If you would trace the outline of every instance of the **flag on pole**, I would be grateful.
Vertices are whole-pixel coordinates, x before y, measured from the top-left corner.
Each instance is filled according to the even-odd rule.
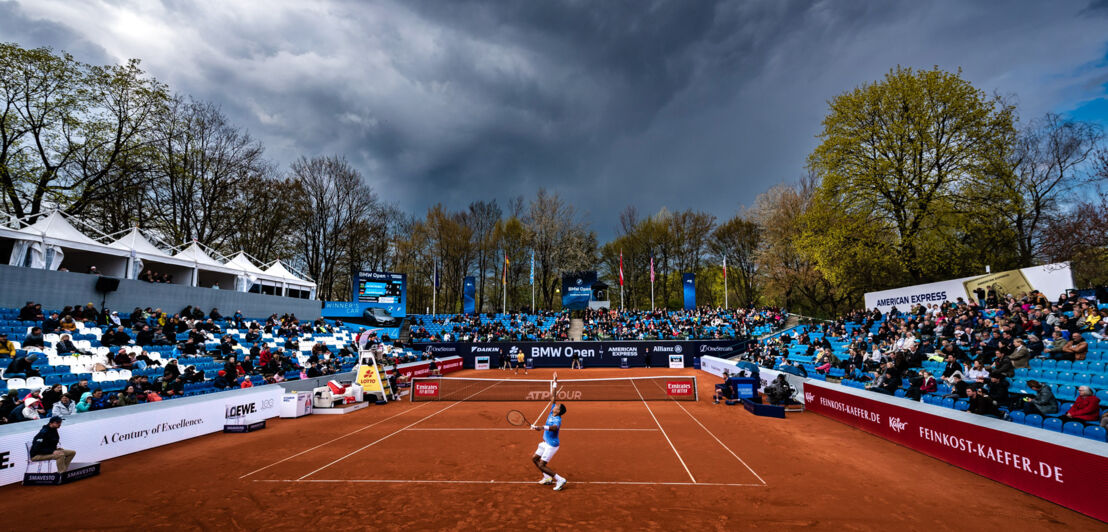
[[[726,280],[727,276],[727,259],[725,255],[723,258],[723,279]]]
[[[434,263],[434,268],[433,279],[434,287],[436,288],[440,287],[440,281],[439,272],[437,267],[437,263],[438,262]]]
[[[534,250],[532,250],[530,260],[530,285],[534,285],[535,274],[534,265],[535,267],[534,258]]]
[[[654,283],[655,279],[654,258],[653,252],[652,254],[651,252],[650,261],[650,279],[651,283]]]
[[[507,253],[505,251],[504,262],[502,277],[502,284],[506,284],[506,280],[507,270],[510,264]]]
[[[619,283],[621,287],[624,285],[623,261],[623,255],[622,250],[619,257]]]

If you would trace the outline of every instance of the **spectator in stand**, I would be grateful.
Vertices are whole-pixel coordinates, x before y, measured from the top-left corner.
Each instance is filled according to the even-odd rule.
[[[118,394],[117,399],[117,406],[126,406],[140,403],[140,399],[133,385],[128,385],[123,391]]]
[[[112,361],[116,368],[131,370],[134,366],[134,361],[126,348],[120,348],[119,350],[113,358]]]
[[[143,324],[137,329],[135,345],[144,346],[156,345],[154,342],[154,332],[148,324]]]
[[[1088,348],[1088,344],[1080,332],[1074,332],[1071,336],[1070,342],[1069,340],[1062,349],[1062,355],[1058,358],[1062,360],[1081,361],[1086,359]]]
[[[70,334],[62,334],[58,342],[55,343],[55,349],[58,355],[84,355],[88,354],[86,351],[79,349],[71,339]]]
[[[91,399],[90,410],[93,411],[102,410],[108,408],[110,405],[111,398],[104,393],[102,389],[98,388],[91,393]]]
[[[17,350],[13,342],[9,341],[7,333],[0,333],[0,357],[15,358]]]
[[[986,378],[990,372],[985,369],[980,359],[974,361],[971,368],[966,371],[964,376],[966,381],[971,382],[977,382]]]
[[[37,420],[47,415],[47,411],[44,406],[41,400],[38,396],[38,392],[34,392],[24,400],[24,408],[22,412],[23,418],[26,420]]]
[[[93,402],[92,392],[84,392],[77,403],[76,410],[80,413],[88,412],[92,410],[92,400]]]
[[[33,350],[42,351],[45,347],[45,342],[43,333],[41,327],[32,327],[29,333],[27,334],[22,343],[22,348],[26,350]]]
[[[101,337],[101,344],[108,347],[117,346],[125,346],[131,344],[131,339],[122,326],[118,326],[114,329],[111,329]]]
[[[55,384],[43,389],[40,394],[41,400],[42,398],[44,408],[48,411],[52,409],[53,405],[59,401],[64,395],[61,384]]]
[[[15,377],[24,378],[36,377],[41,376],[40,372],[33,367],[33,363],[38,359],[38,354],[31,353],[24,356],[17,356],[12,359],[4,373],[4,378],[7,379]]]
[[[60,324],[60,330],[71,333],[77,330],[77,326],[76,321],[72,315],[66,315],[62,317]]]
[[[1049,385],[1033,380],[1029,380],[1027,384],[1029,388],[1036,392],[1036,397],[1033,399],[1029,397],[1024,398],[1023,410],[1027,414],[1035,414],[1046,415],[1058,413],[1059,408],[1058,403],[1054,396],[1051,388]]]
[[[67,394],[73,401],[79,403],[84,398],[84,394],[88,393],[91,394],[91,390],[87,379],[80,379],[77,384],[69,387]]]
[[[31,461],[38,461],[55,460],[57,464],[57,472],[62,473],[66,472],[75,455],[75,451],[65,449],[59,446],[60,439],[58,431],[63,421],[63,417],[53,416],[49,421],[36,435],[32,441],[29,453]]]
[[[53,406],[51,410],[51,415],[65,418],[73,416],[77,414],[76,403],[67,395],[62,395],[58,401]]]
[[[100,276],[101,272],[99,271],[95,265],[91,266],[90,266],[87,272],[89,274]]]
[[[59,316],[57,312],[52,312],[50,316],[43,321],[43,325],[42,327],[44,332],[50,334],[54,334],[59,332],[61,328],[61,324]]]
[[[994,372],[990,374],[989,381],[985,388],[986,393],[996,402],[998,406],[1009,406],[1011,401],[1009,390],[1009,384],[1003,374]]]
[[[36,304],[32,302],[27,302],[24,307],[21,308],[17,319],[24,321],[43,321],[43,316],[42,309],[40,304]]]
[[[942,379],[949,384],[953,384],[955,374],[960,378],[963,376],[964,367],[955,359],[953,354],[946,355],[946,365],[942,375]]]
[[[1071,421],[1088,422],[1096,422],[1100,417],[1099,399],[1093,394],[1093,390],[1088,386],[1079,386],[1078,395],[1075,401],[1061,418],[1065,422]]]
[[[969,404],[968,411],[974,414],[983,415],[1000,418],[1000,412],[996,404],[993,399],[983,392],[971,387],[967,389],[967,397]]]
[[[1008,356],[1008,357],[1012,364],[1013,368],[1025,368],[1029,367],[1029,362],[1032,356],[1029,347],[1025,343],[1022,338],[1016,337],[1013,341],[1013,350]]]
[[[963,380],[960,373],[953,374],[951,385],[950,383],[951,392],[945,395],[944,398],[949,398],[958,399],[967,397],[967,393],[966,391],[969,387],[968,383]]]
[[[221,389],[226,389],[230,388],[234,386],[234,378],[230,378],[225,370],[219,370],[216,377],[213,381],[214,387]]]

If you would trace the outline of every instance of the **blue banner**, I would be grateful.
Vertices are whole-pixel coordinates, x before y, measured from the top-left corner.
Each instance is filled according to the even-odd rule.
[[[696,305],[695,273],[684,273],[682,277],[683,283],[684,305],[684,310],[690,310],[695,309]]]
[[[463,292],[463,314],[476,314],[475,303],[475,298],[476,282],[475,277],[471,276],[464,277]]]
[[[587,309],[592,298],[592,286],[597,280],[597,275],[596,271],[587,271],[564,275],[562,281],[562,308],[565,310],[580,310]]]

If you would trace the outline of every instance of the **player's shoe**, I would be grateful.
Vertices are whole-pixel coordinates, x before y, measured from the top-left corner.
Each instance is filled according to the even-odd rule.
[[[541,485],[546,485],[553,484],[555,480],[551,477],[544,477],[543,479],[539,481],[540,486]]]
[[[567,480],[563,478],[562,480],[556,483],[553,489],[555,491],[559,491],[563,490],[565,485],[567,484]]]

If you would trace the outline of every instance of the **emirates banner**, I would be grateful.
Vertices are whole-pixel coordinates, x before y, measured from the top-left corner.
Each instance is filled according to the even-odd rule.
[[[926,411],[935,407],[809,380],[804,389],[806,409],[871,433],[959,467],[1104,521],[1108,521],[1108,506],[1104,498],[1108,491],[1108,449],[1100,449],[1105,444],[1079,438],[1024,427],[1035,432],[1037,439],[986,425],[1010,423],[977,416],[981,424],[958,420],[954,417],[974,415],[944,409],[941,416]],[[1073,443],[1067,445],[1044,440]]]

